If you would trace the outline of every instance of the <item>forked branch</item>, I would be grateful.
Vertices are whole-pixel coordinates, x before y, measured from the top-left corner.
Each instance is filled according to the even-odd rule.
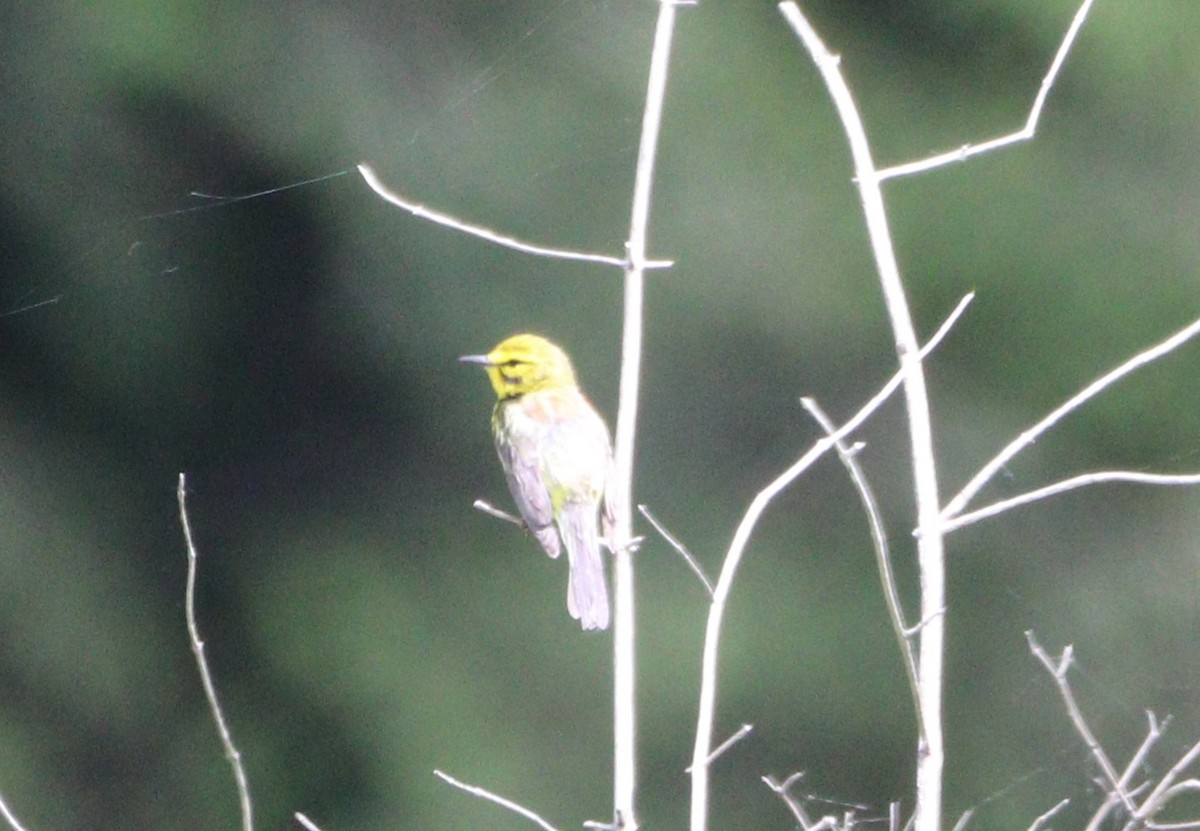
[[[754,497],[737,528],[725,558],[714,590],[707,620],[702,660],[701,685],[695,741],[691,766],[692,788],[691,831],[703,831],[707,822],[709,775],[709,765],[715,716],[719,645],[725,610],[733,583],[750,538],[760,518],[774,498],[839,442],[851,435],[901,386],[904,372],[897,372],[889,381],[840,427],[816,443],[790,467],[769,484]],[[916,354],[921,360],[937,347],[966,309],[975,295],[969,294],[962,299],[926,345]]]
[[[1135,786],[1132,780],[1144,767],[1150,752],[1165,730],[1169,719],[1160,724],[1153,713],[1147,713],[1148,725],[1147,735],[1119,776],[1114,765],[1088,725],[1075,698],[1067,676],[1074,656],[1071,646],[1066,646],[1058,659],[1052,658],[1037,641],[1032,632],[1025,632],[1031,651],[1052,676],[1074,727],[1085,743],[1104,775],[1108,797],[1090,819],[1085,831],[1096,831],[1110,825],[1109,818],[1115,808],[1123,808],[1127,816],[1122,831],[1180,831],[1200,828],[1200,818],[1178,822],[1160,823],[1154,819],[1176,796],[1200,791],[1200,779],[1179,780],[1200,757],[1200,742],[1193,744],[1157,782],[1143,782]]]
[[[972,157],[1033,138],[1047,97],[1089,12],[1094,0],[1085,0],[1076,13],[1059,47],[1048,71],[1042,81],[1024,126],[1015,132],[982,142],[964,145],[957,149],[920,160],[893,166],[878,171],[879,180],[883,180],[921,173],[950,164],[967,160]]]
[[[982,467],[942,509],[943,526],[959,527],[1003,510],[1098,481],[1136,481],[1136,477],[1149,484],[1191,484],[1199,477],[1152,477],[1146,474],[1115,472],[1090,475],[1098,478],[1077,477],[1030,493],[969,514],[963,513],[972,498],[1018,454],[1032,444],[1072,412],[1132,372],[1172,352],[1200,333],[1199,318],[1161,342],[1135,355],[1089,384],[1020,434]]]

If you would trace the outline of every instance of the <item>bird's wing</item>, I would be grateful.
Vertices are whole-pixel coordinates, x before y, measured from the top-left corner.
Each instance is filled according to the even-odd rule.
[[[520,435],[509,433],[504,441],[497,435],[496,446],[511,494],[522,518],[550,557],[557,558],[560,553],[560,543],[558,534],[554,526],[551,497],[543,482],[538,450],[530,438]]]

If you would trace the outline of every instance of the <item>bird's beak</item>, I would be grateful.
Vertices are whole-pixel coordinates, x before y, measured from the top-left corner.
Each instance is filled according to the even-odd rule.
[[[458,360],[463,363],[479,364],[485,366],[491,366],[492,362],[488,355],[467,355],[459,358]]]

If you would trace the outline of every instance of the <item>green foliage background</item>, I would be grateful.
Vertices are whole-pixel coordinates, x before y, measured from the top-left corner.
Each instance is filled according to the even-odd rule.
[[[490,394],[481,375],[454,362],[518,330],[540,331],[566,345],[597,405],[615,415],[621,285],[612,271],[524,257],[413,219],[382,203],[352,174],[246,201],[219,201],[341,171],[364,159],[409,197],[545,244],[621,252],[655,4],[630,0],[509,2],[46,2],[1,8],[0,311],[0,444],[0,791],[30,829],[236,827],[236,800],[188,651],[182,610],[185,563],[173,489],[186,470],[201,556],[200,616],[215,676],[251,776],[260,828],[285,828],[300,809],[328,830],[528,826],[436,781],[434,767],[523,801],[566,829],[610,814],[610,638],[580,633],[564,612],[565,573],[518,533],[470,509],[473,498],[508,501],[487,428]],[[636,491],[714,573],[748,499],[818,436],[796,399],[809,394],[843,417],[892,372],[895,361],[840,129],[814,70],[770,3],[705,1],[681,12],[653,216],[652,254],[678,263],[650,277]],[[899,254],[917,319],[930,332],[966,291],[979,292],[973,308],[929,364],[946,496],[1011,437],[1093,377],[1198,315],[1200,4],[1099,2],[1052,96],[1036,142],[886,187]],[[1020,828],[1065,795],[1079,819],[1100,801],[1091,764],[1021,634],[1033,628],[1049,647],[1077,644],[1079,693],[1103,742],[1123,761],[1142,737],[1145,707],[1177,717],[1146,773],[1161,772],[1200,731],[1196,492],[1107,487],[1075,493],[956,533],[950,541],[947,811],[977,808],[976,827]],[[830,459],[776,503],[760,528],[734,594],[722,661],[720,734],[751,721],[756,731],[715,768],[714,828],[788,828],[791,820],[758,777],[804,769],[811,792],[882,813],[893,799],[910,803],[914,722],[875,578],[864,520],[840,466]],[[827,2],[804,4],[852,81],[880,162],[900,162],[1017,128],[1074,10],[1074,2]],[[678,558],[652,536],[639,556],[641,808],[646,828],[683,827],[705,596]],[[1106,467],[1189,472],[1200,467],[1195,345],[1114,388],[1021,456],[988,495],[1014,494],[1075,472]],[[894,403],[866,429],[863,460],[884,502],[910,602],[915,596],[902,413]]]

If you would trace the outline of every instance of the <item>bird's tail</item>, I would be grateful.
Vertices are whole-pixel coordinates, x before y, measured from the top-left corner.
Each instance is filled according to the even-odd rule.
[[[585,630],[606,629],[611,621],[604,565],[597,537],[595,504],[569,503],[563,506],[558,518],[559,529],[568,554],[569,576],[567,603],[569,612],[573,618],[578,619]]]

